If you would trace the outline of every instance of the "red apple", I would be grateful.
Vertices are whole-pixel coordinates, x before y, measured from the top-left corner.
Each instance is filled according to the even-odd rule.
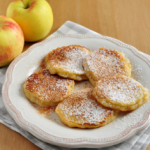
[[[0,67],[6,66],[7,65],[22,52],[24,44],[24,38],[23,33],[21,29],[17,23],[13,20],[10,18],[4,16],[0,16]]]

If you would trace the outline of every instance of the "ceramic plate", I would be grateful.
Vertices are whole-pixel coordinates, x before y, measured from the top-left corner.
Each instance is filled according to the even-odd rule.
[[[7,109],[10,114],[14,119],[18,125],[32,134],[36,137],[46,142],[59,146],[75,148],[80,147],[84,147],[97,148],[104,147],[116,144],[126,140],[142,129],[149,125],[150,105],[150,100],[145,104],[136,110],[129,113],[120,113],[117,119],[112,122],[106,126],[94,129],[84,129],[70,128],[62,124],[57,116],[54,112],[49,114],[49,117],[46,117],[40,114],[36,108],[28,101],[23,92],[23,84],[26,78],[31,74],[38,68],[41,61],[46,55],[50,51],[58,47],[70,45],[74,44],[84,46],[88,48],[93,51],[101,47],[103,47],[116,50],[124,53],[127,58],[131,60],[132,68],[132,77],[139,81],[142,84],[150,90],[150,60],[142,54],[135,48],[120,41],[113,38],[108,37],[99,35],[63,35],[65,36],[60,36],[48,38],[42,42],[36,44],[31,47],[14,60],[9,67],[6,74],[2,92],[3,96],[4,103]]]

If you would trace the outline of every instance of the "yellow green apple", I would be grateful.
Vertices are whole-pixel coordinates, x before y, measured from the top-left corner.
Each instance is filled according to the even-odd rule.
[[[53,15],[52,10],[50,6],[46,0],[13,0],[8,6],[6,15],[14,20],[18,23],[22,30],[25,38],[25,41],[32,42],[40,40],[47,36],[52,27],[53,23]]]
[[[6,66],[7,65],[22,52],[24,44],[24,38],[23,33],[21,29],[17,23],[13,20],[10,18],[4,16],[0,16],[0,67]]]

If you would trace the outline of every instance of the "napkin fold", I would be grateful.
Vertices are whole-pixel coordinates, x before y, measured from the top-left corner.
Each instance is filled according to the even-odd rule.
[[[46,143],[38,139],[28,132],[24,130],[15,123],[14,119],[10,116],[5,107],[3,103],[2,96],[2,86],[4,81],[4,77],[7,69],[7,67],[5,67],[0,69],[0,123],[1,123],[13,130],[19,133],[26,138],[39,147],[44,150],[83,150],[83,148],[66,148],[60,147]],[[145,150],[148,145],[150,142],[150,124],[148,127],[141,131],[136,134],[129,139],[119,144],[112,146],[104,148],[84,148],[84,150]],[[69,21],[67,21],[55,32],[48,37],[46,38],[67,34],[95,34],[99,35],[98,33],[91,30],[73,22]],[[144,55],[150,59],[150,56],[146,54],[143,53]]]

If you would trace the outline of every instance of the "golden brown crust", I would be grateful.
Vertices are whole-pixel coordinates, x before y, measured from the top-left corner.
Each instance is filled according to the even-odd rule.
[[[99,48],[101,49],[95,51],[87,56],[83,62],[84,71],[85,71],[87,76],[93,85],[95,86],[97,81],[107,76],[111,76],[116,74],[120,74],[125,75],[130,77],[131,75],[131,67],[130,60],[129,60],[121,53],[117,51],[103,48]]]
[[[99,104],[92,95],[92,89],[84,89],[84,90],[76,92],[72,94],[67,98],[65,99],[60,103],[58,105],[55,110],[55,111],[58,115],[61,121],[66,125],[70,127],[87,128],[94,128],[106,125],[107,124],[112,121],[117,117],[118,111],[106,108]]]
[[[48,53],[45,59],[46,64],[46,68],[50,71],[51,74],[57,74],[62,77],[67,78],[73,79],[79,81],[83,80],[87,80],[88,79],[86,76],[82,66],[83,58],[85,58],[91,51],[88,49],[84,47],[77,45],[68,45],[70,46],[65,46],[55,49]]]
[[[35,103],[40,106],[45,107],[54,106],[56,105],[65,98],[70,95],[71,92],[74,86],[74,80],[64,79],[56,75],[51,75],[47,69],[43,69],[39,71],[35,73],[34,73],[28,77],[24,84],[24,91],[26,96],[31,102]]]
[[[129,111],[134,110],[141,106],[143,104],[148,101],[150,95],[147,89],[145,88],[139,83],[133,79],[125,76],[123,75],[116,75],[108,77],[107,77],[97,82],[96,86],[93,91],[93,95],[97,100],[99,102],[104,106],[109,108],[116,109],[122,111]]]

